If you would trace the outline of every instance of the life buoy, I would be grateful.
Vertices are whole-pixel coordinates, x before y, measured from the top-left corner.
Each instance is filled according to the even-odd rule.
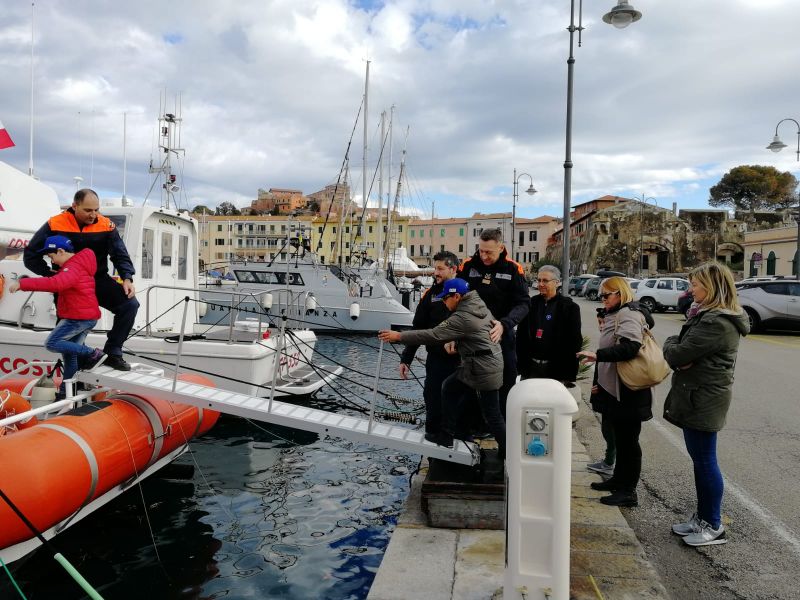
[[[5,389],[0,392],[0,419],[2,419],[32,410],[29,402],[19,394],[9,390]],[[34,415],[14,424],[18,430],[26,429],[37,424],[38,420]]]

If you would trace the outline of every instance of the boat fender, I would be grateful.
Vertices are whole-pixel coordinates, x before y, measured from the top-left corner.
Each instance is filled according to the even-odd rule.
[[[312,293],[308,293],[305,300],[305,306],[306,316],[312,313],[318,308],[318,303],[316,298]]]
[[[31,404],[21,395],[6,389],[0,392],[0,419],[31,411]],[[26,429],[37,424],[39,419],[32,415],[25,419],[17,422],[15,425],[18,430]]]
[[[265,293],[261,299],[261,304],[263,308],[266,312],[270,311],[273,305],[273,295],[270,293]]]
[[[353,302],[350,306],[349,312],[350,316],[351,319],[355,321],[359,318],[360,314],[360,306],[357,302]]]

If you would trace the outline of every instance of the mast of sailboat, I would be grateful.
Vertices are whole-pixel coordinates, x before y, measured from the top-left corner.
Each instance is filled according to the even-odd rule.
[[[401,157],[400,169],[397,181],[396,191],[393,205],[390,210],[387,208],[388,212],[387,221],[387,232],[392,232],[392,225],[391,220],[393,214],[398,214],[399,204],[402,182],[404,176],[406,151],[409,127],[406,128],[405,139]],[[388,257],[390,249],[388,245],[389,233],[387,233],[387,245],[384,251],[384,269],[388,268]]]
[[[34,177],[33,158],[34,134],[34,11],[35,5],[32,1],[31,6],[31,21],[30,60],[30,120],[29,143],[29,164],[28,175]]]
[[[375,249],[375,255],[376,265],[381,265],[381,249],[383,248],[382,239],[382,217],[383,195],[384,158],[384,146],[386,138],[386,111],[381,111],[381,147],[379,167],[379,181],[378,200],[376,226],[377,226],[377,235]]]
[[[123,114],[123,188],[122,197],[121,201],[123,206],[127,205],[126,189],[127,177],[127,152],[126,148],[127,124],[127,114],[125,111]]]
[[[366,60],[366,70],[364,94],[363,136],[362,173],[362,185],[363,207],[361,222],[359,225],[359,237],[362,237],[368,200],[367,179],[368,136],[368,97],[369,71],[370,61]]]

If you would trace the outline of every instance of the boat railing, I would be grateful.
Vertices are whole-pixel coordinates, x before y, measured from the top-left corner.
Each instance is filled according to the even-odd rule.
[[[258,331],[261,333],[264,315],[267,314],[273,303],[277,301],[279,306],[285,306],[285,313],[282,311],[287,317],[296,316],[300,317],[305,314],[306,301],[308,296],[314,296],[309,292],[295,292],[281,288],[260,290],[246,290],[240,289],[234,290],[214,289],[212,294],[226,296],[230,296],[230,312],[228,338],[228,343],[233,343],[235,320],[233,316],[238,307],[247,302],[253,302],[265,310],[258,310]],[[145,294],[145,337],[152,337],[152,327],[150,309],[150,293],[155,289],[177,290],[196,293],[197,302],[204,302],[200,297],[200,293],[210,291],[206,289],[161,285],[154,285],[147,288]]]

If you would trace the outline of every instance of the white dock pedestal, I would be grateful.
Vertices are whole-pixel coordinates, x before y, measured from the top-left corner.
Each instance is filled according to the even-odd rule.
[[[554,380],[533,379],[519,382],[509,393],[506,412],[507,428],[506,565],[503,600],[569,600],[570,524],[571,451],[572,415],[578,411],[575,399],[562,384]]]

